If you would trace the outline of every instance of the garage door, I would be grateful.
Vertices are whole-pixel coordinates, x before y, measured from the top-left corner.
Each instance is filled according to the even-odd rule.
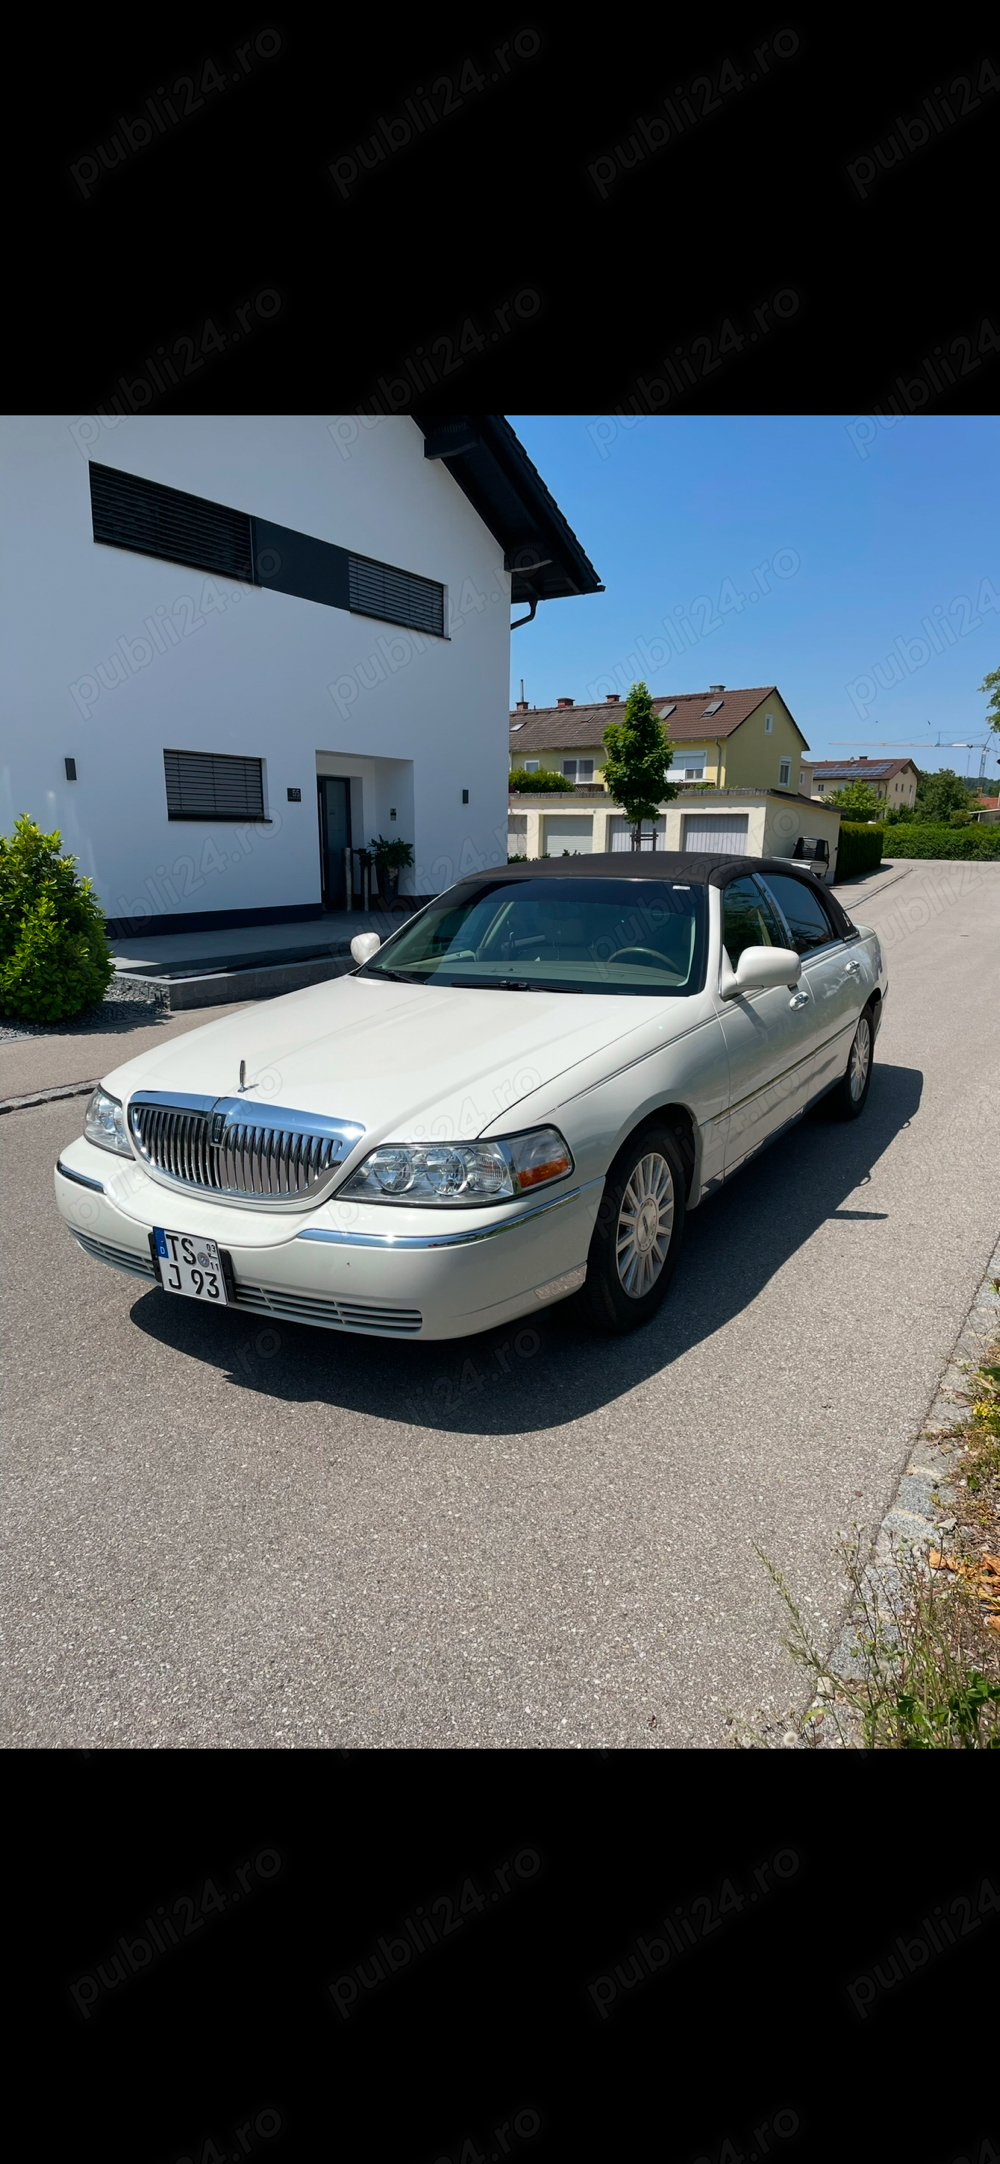
[[[683,823],[683,846],[685,850],[703,853],[740,855],[748,853],[748,815],[715,815],[699,813],[685,816]]]
[[[623,817],[614,817],[610,823],[610,848],[612,852],[632,851],[632,824]],[[640,846],[643,851],[665,848],[665,817],[660,816],[655,822],[642,821]]]
[[[580,814],[567,816],[547,816],[544,820],[544,836],[543,853],[550,855],[593,853],[593,814]]]

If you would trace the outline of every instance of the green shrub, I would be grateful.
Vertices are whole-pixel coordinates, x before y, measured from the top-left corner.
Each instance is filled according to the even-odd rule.
[[[893,829],[891,840],[885,846],[890,858],[928,858],[980,860],[1000,859],[1000,825],[975,825],[958,829],[946,824],[908,824]]]
[[[115,971],[105,932],[105,920],[89,880],[76,874],[74,856],[61,854],[60,833],[45,834],[25,815],[16,820],[13,837],[0,837],[0,1011],[17,1020],[60,1021],[74,1016],[100,1001]]]
[[[880,825],[874,826],[868,824],[842,821],[839,830],[835,876],[838,880],[867,873],[877,868],[882,858],[884,839],[883,829]]]
[[[513,770],[509,774],[508,786],[511,793],[573,793],[575,786],[572,780],[555,771],[541,768],[533,773],[522,768]]]

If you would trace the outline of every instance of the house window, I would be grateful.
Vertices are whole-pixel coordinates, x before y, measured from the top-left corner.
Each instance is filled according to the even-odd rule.
[[[701,751],[689,751],[683,753],[684,763],[682,773],[684,781],[700,781],[704,780],[706,754]]]
[[[774,717],[770,713],[765,719],[765,733],[773,733],[773,725]]]
[[[564,777],[569,779],[576,783],[593,781],[594,763],[593,759],[581,759],[562,760],[562,770]]]
[[[540,763],[538,759],[526,759],[524,763],[524,772],[538,772]]]
[[[250,515],[183,492],[91,462],[89,467],[94,540],[248,582],[253,582],[253,548]]]
[[[263,762],[258,758],[173,750],[164,750],[164,761],[168,814],[170,820],[243,822],[264,819]]]
[[[779,764],[779,786],[787,787],[790,783],[791,769],[791,762],[789,758],[783,758]]]
[[[444,586],[436,582],[373,560],[351,555],[349,561],[349,604],[351,611],[440,636],[444,636]]]
[[[344,548],[207,499],[91,462],[89,467],[93,540],[367,616],[445,638],[444,586],[438,582],[350,552]]]

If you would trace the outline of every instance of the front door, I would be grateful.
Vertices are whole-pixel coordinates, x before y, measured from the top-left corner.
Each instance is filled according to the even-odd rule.
[[[817,1029],[816,1004],[804,980],[801,984],[748,992],[718,1005],[729,1057],[730,1075],[730,1106],[725,1159],[726,1175],[802,1110],[809,1096]],[[751,874],[729,882],[722,890],[722,943],[733,970],[745,946],[785,946],[788,935],[762,886]]]
[[[348,780],[337,777],[320,776],[318,780],[322,882],[324,908],[334,911],[345,910],[349,904],[346,881],[344,852],[351,846],[350,819],[350,785]]]

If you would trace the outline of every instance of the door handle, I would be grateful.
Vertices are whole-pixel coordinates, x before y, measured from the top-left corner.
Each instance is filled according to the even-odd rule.
[[[856,976],[859,974],[861,965],[857,959],[850,959],[845,964],[845,973],[849,975]]]

